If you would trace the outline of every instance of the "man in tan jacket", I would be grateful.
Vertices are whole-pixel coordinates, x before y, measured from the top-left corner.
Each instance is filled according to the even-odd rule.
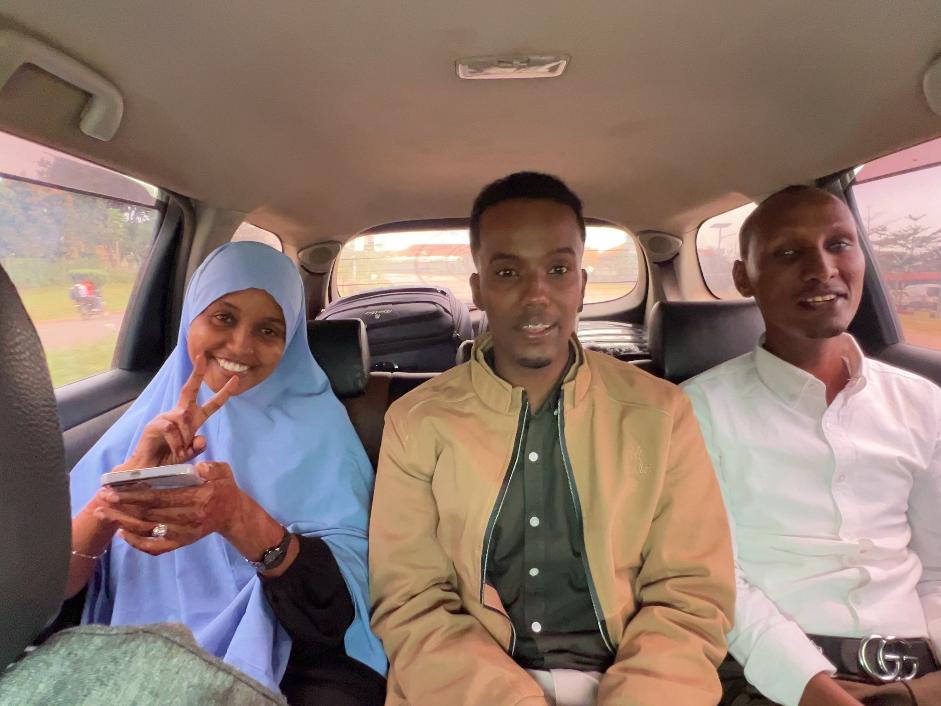
[[[487,186],[477,198],[471,216],[471,246],[478,272],[470,278],[475,304],[488,315],[490,333],[477,338],[470,363],[451,369],[397,401],[387,412],[371,522],[370,555],[374,627],[391,660],[387,704],[485,706],[509,704],[555,705],[713,706],[721,695],[715,668],[724,658],[734,599],[734,581],[728,525],[717,484],[690,405],[678,388],[606,355],[583,350],[573,335],[588,276],[580,267],[586,233],[579,200],[561,181],[546,175],[520,172]]]

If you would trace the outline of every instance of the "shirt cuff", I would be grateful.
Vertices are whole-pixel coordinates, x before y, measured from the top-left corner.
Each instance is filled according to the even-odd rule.
[[[750,654],[739,654],[737,640],[730,643],[730,653],[743,665],[746,679],[767,698],[784,706],[798,706],[805,687],[812,677],[821,672],[834,676],[836,668],[796,624],[788,622],[777,625],[763,633],[757,640]]]

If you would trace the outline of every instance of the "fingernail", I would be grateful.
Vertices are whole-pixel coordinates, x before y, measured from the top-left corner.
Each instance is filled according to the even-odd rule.
[[[94,510],[93,514],[95,518],[99,519],[103,519],[105,518],[105,514],[103,510],[100,508],[98,508]]]

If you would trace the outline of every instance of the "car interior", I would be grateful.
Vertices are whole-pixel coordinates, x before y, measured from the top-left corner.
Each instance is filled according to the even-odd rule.
[[[388,405],[441,371],[440,366],[392,362],[370,345],[370,318],[326,315],[352,295],[372,292],[376,321],[402,284],[452,290],[472,322],[471,334],[453,339],[454,366],[468,360],[473,337],[486,329],[486,316],[465,296],[466,232],[472,200],[485,183],[527,169],[558,175],[581,197],[589,225],[616,230],[619,245],[594,248],[591,275],[610,288],[584,305],[577,332],[582,343],[676,383],[752,349],[764,328],[754,301],[719,293],[708,273],[727,277],[741,220],[728,215],[789,184],[815,184],[847,200],[859,221],[868,257],[864,298],[851,330],[867,354],[941,382],[941,329],[931,338],[941,308],[934,240],[924,246],[926,265],[886,264],[903,248],[886,245],[898,218],[941,244],[941,214],[936,213],[941,154],[941,3],[919,0],[900,4],[870,0],[776,3],[531,2],[278,3],[270,6],[230,1],[126,3],[113,0],[73,3],[2,0],[0,10],[0,262],[13,281],[0,296],[0,396],[12,407],[46,415],[42,423],[13,414],[3,427],[3,515],[48,526],[51,585],[61,580],[67,540],[63,488],[40,500],[36,484],[11,492],[26,466],[68,470],[130,405],[175,345],[186,281],[211,250],[235,237],[268,241],[296,262],[305,284],[310,345],[375,465]],[[101,366],[60,384],[52,348],[77,341],[52,313],[46,319],[26,261],[66,257],[17,249],[31,231],[3,205],[15,185],[53,187],[69,194],[100,196],[130,224],[147,222],[148,236],[133,263],[109,245],[109,268],[133,267],[126,283],[114,274],[99,288],[107,309],[125,289],[123,311],[82,318],[65,296],[69,282],[48,280],[72,319],[107,329],[113,340]],[[882,223],[891,206],[872,202],[866,187],[886,184],[897,175],[922,178],[934,197]],[[10,658],[35,637],[54,603],[20,615],[1,658]],[[3,580],[4,627],[33,567],[24,554]],[[354,257],[419,274],[417,279],[348,276]],[[27,171],[29,149],[78,165],[73,183],[65,170]],[[82,268],[64,265],[73,281],[92,282],[101,268],[83,254]],[[867,178],[867,167],[895,157],[895,165]],[[57,625],[76,621],[72,600]],[[111,176],[89,183],[92,166]],[[408,247],[388,246],[402,232]]]

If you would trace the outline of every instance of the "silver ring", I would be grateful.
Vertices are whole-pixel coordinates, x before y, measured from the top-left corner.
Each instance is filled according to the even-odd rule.
[[[168,528],[164,523],[160,523],[153,528],[150,533],[152,538],[162,538],[166,536]]]

